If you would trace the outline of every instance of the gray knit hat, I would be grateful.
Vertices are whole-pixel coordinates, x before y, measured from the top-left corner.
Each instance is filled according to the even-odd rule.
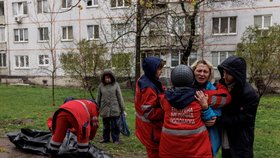
[[[194,77],[193,72],[191,68],[185,65],[179,65],[177,66],[172,70],[171,75],[171,81],[173,85],[173,86],[178,87],[192,87],[192,86],[194,82]]]

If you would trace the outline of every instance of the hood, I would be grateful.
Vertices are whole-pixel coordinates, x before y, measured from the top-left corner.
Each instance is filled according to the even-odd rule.
[[[237,84],[241,85],[242,88],[246,82],[246,62],[243,58],[235,56],[230,56],[223,62],[218,66],[218,69],[220,73],[222,79],[220,80],[224,81],[223,76],[223,70],[225,70],[236,79]]]
[[[158,68],[160,65],[161,60],[160,58],[152,57],[146,57],[148,58],[144,58],[142,64],[142,68],[144,72],[145,76],[147,76],[150,80],[154,81],[152,80],[158,80],[158,78],[156,78],[156,72]]]
[[[107,84],[105,82],[105,75],[110,75],[111,76],[112,84],[116,82],[116,79],[111,69],[105,69],[101,75],[101,81],[103,84]]]
[[[193,101],[195,100],[194,95],[195,97],[195,89],[187,87],[174,87],[165,92],[165,97],[171,105],[173,107],[177,109],[182,109],[186,107],[188,105]]]

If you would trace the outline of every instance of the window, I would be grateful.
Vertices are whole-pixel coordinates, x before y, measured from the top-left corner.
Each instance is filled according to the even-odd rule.
[[[5,9],[4,5],[4,1],[0,1],[0,16],[4,16],[4,7]]]
[[[88,39],[92,40],[93,39],[99,39],[99,25],[88,25],[87,28],[88,35]]]
[[[16,68],[28,68],[29,66],[29,57],[26,55],[17,55],[19,56],[15,56],[15,64]]]
[[[49,56],[47,55],[39,55],[39,66],[48,66],[49,64]]]
[[[17,42],[27,42],[28,40],[28,29],[26,28],[24,29],[14,29],[14,41]]]
[[[13,10],[13,14],[14,16],[17,15],[27,15],[28,13],[28,11],[27,2],[16,2],[12,3]]]
[[[213,23],[212,27],[213,26],[212,30],[213,34],[236,34],[236,17],[220,17],[218,18],[213,18]]]
[[[268,27],[272,26],[271,15],[260,15],[258,16],[254,16],[254,25],[259,27],[261,29],[268,29]]]
[[[6,53],[0,52],[0,67],[6,67],[7,65],[6,60],[7,62],[7,57]]]
[[[186,27],[186,18],[184,17],[177,17],[173,18],[173,27],[175,32],[179,35],[183,34],[187,30]]]
[[[124,40],[128,37],[125,35],[124,35],[127,31],[126,25],[121,23],[119,24],[113,24],[112,27],[112,35],[113,39],[118,39],[116,38],[123,40]]]
[[[5,42],[6,41],[5,36],[6,32],[5,31],[5,27],[0,27],[0,42]]]
[[[46,0],[37,0],[37,13],[44,13],[48,12],[48,1]]]
[[[175,52],[171,54],[171,67],[174,67],[180,64],[181,64],[181,60],[183,56],[183,54],[178,52],[177,53]],[[195,52],[191,52],[191,53],[188,58],[187,65],[190,66],[197,60],[197,53]]]
[[[98,6],[98,0],[87,0],[87,6],[89,7],[94,6]]]
[[[62,39],[65,40],[72,40],[73,38],[73,27],[71,26],[64,26],[66,27],[62,27]]]
[[[61,2],[61,8],[66,9],[71,7],[72,5],[72,0],[61,0],[62,4]]]
[[[215,51],[213,52],[212,53],[212,63],[214,67],[216,67],[221,64],[224,60],[230,56],[231,56],[235,53],[232,51]]]
[[[131,0],[111,0],[111,7],[121,7],[130,6],[131,4]]]
[[[48,27],[41,27],[43,28],[38,28],[39,34],[39,41],[48,41],[49,40],[49,36]]]

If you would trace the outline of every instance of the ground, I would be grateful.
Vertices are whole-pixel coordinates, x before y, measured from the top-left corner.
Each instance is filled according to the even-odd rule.
[[[24,152],[21,150],[16,148],[14,144],[10,142],[8,138],[6,137],[0,137],[0,158],[46,158],[46,156],[43,156],[31,154]],[[120,156],[114,156],[114,158],[144,158],[147,156],[143,155],[124,155]]]
[[[4,137],[0,137],[0,158],[46,158],[46,156],[40,156],[27,153],[23,152],[15,147],[15,145],[10,142],[8,138]]]

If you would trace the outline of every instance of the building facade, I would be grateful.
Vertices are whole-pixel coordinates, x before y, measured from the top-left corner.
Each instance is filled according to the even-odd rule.
[[[83,39],[94,40],[105,44],[110,49],[105,59],[113,61],[111,65],[113,69],[117,67],[114,62],[120,58],[127,58],[126,64],[120,65],[129,71],[129,76],[134,76],[135,44],[136,19],[134,15],[136,10],[136,0],[31,0],[0,0],[0,75],[7,77],[18,77],[22,76],[27,77],[40,78],[35,82],[41,84],[43,80],[49,80],[50,72],[56,70],[56,75],[62,77],[66,76],[59,61],[59,57],[62,53],[66,53],[76,48],[79,41]],[[200,7],[196,22],[197,47],[195,47],[189,57],[187,65],[191,65],[196,59],[204,58],[213,63],[214,67],[218,65],[226,58],[234,53],[243,33],[248,26],[253,25],[257,25],[264,30],[276,23],[280,22],[278,10],[280,6],[280,1],[264,0],[257,0],[246,3],[238,3],[222,0],[209,3],[206,0]],[[178,0],[155,0],[145,4],[147,8],[143,14],[143,29],[141,35],[141,57],[152,56],[157,56],[165,60],[166,64],[163,76],[168,78],[172,68],[179,64],[182,57],[183,48],[186,44],[189,30],[189,22],[182,10]],[[192,3],[186,2],[185,6],[189,13],[193,11]],[[219,77],[217,72],[215,77]]]

